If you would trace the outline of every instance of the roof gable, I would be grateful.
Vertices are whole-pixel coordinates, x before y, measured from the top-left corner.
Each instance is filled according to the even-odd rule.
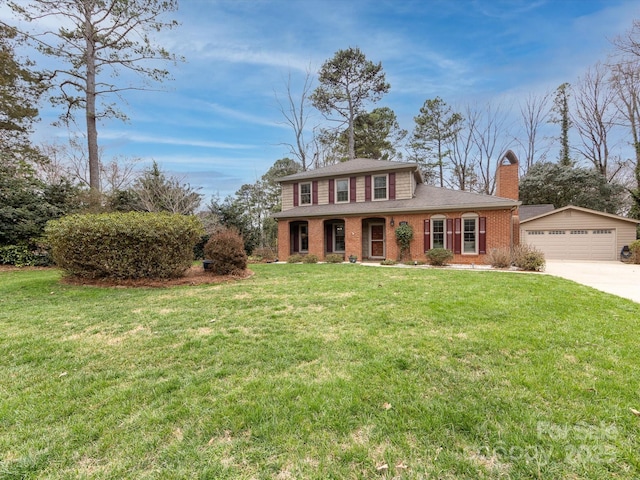
[[[418,183],[422,183],[422,178],[417,163],[401,162],[396,162],[372,159],[360,158],[355,159],[316,169],[298,173],[279,178],[279,182],[287,182],[341,176],[345,176],[361,174],[368,174],[385,172],[403,170],[413,170]]]
[[[601,216],[617,220],[625,221],[637,224],[640,224],[640,220],[631,219],[629,218],[594,210],[582,207],[572,206],[570,205],[557,209],[532,217],[520,221],[520,224],[526,223],[535,220],[557,214],[567,210],[574,210],[580,212]]]

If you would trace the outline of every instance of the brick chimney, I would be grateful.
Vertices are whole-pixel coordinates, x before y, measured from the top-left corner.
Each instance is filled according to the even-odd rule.
[[[496,196],[515,200],[519,200],[519,169],[518,160],[513,151],[508,150],[499,162],[496,174]]]

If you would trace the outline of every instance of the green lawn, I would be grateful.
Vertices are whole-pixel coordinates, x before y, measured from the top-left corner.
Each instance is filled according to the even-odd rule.
[[[252,278],[240,282],[209,286],[142,289],[80,287],[60,284],[57,270],[0,271],[0,479],[145,478],[275,479],[580,478],[638,478],[640,474],[640,420],[630,409],[640,410],[639,334],[640,304],[546,275],[411,268],[379,268],[342,264],[338,265],[258,265]]]

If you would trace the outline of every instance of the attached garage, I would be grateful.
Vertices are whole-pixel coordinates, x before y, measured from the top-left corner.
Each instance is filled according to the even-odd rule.
[[[570,206],[529,217],[527,217],[527,206],[521,206],[520,241],[536,247],[544,253],[547,259],[576,260],[598,260],[609,261],[618,260],[623,246],[628,245],[636,239],[636,226],[640,221],[583,208]]]

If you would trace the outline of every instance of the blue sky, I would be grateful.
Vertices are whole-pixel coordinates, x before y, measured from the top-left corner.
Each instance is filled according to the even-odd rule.
[[[127,96],[122,108],[130,118],[129,122],[110,121],[100,126],[99,139],[107,158],[114,156],[141,157],[141,167],[156,159],[163,170],[183,178],[208,198],[216,193],[223,197],[233,193],[244,183],[254,183],[276,160],[288,155],[283,142],[292,141],[292,131],[284,124],[274,94],[286,95],[286,79],[290,75],[294,94],[300,90],[307,69],[314,72],[338,50],[357,45],[373,62],[381,62],[392,90],[375,106],[388,106],[395,111],[402,127],[412,131],[414,118],[425,100],[439,96],[453,106],[476,102],[499,103],[517,111],[517,102],[529,94],[551,91],[564,82],[574,82],[590,66],[605,59],[611,48],[610,40],[629,29],[634,18],[640,18],[640,2],[634,0],[182,0],[175,18],[182,24],[176,30],[161,33],[157,39],[171,51],[187,59],[171,68],[174,79],[164,84],[161,91],[138,92]],[[49,125],[59,112],[43,105],[36,140],[64,142],[67,133]],[[324,123],[317,113],[309,121],[309,125]],[[6,7],[0,7],[0,17],[7,18]]]

